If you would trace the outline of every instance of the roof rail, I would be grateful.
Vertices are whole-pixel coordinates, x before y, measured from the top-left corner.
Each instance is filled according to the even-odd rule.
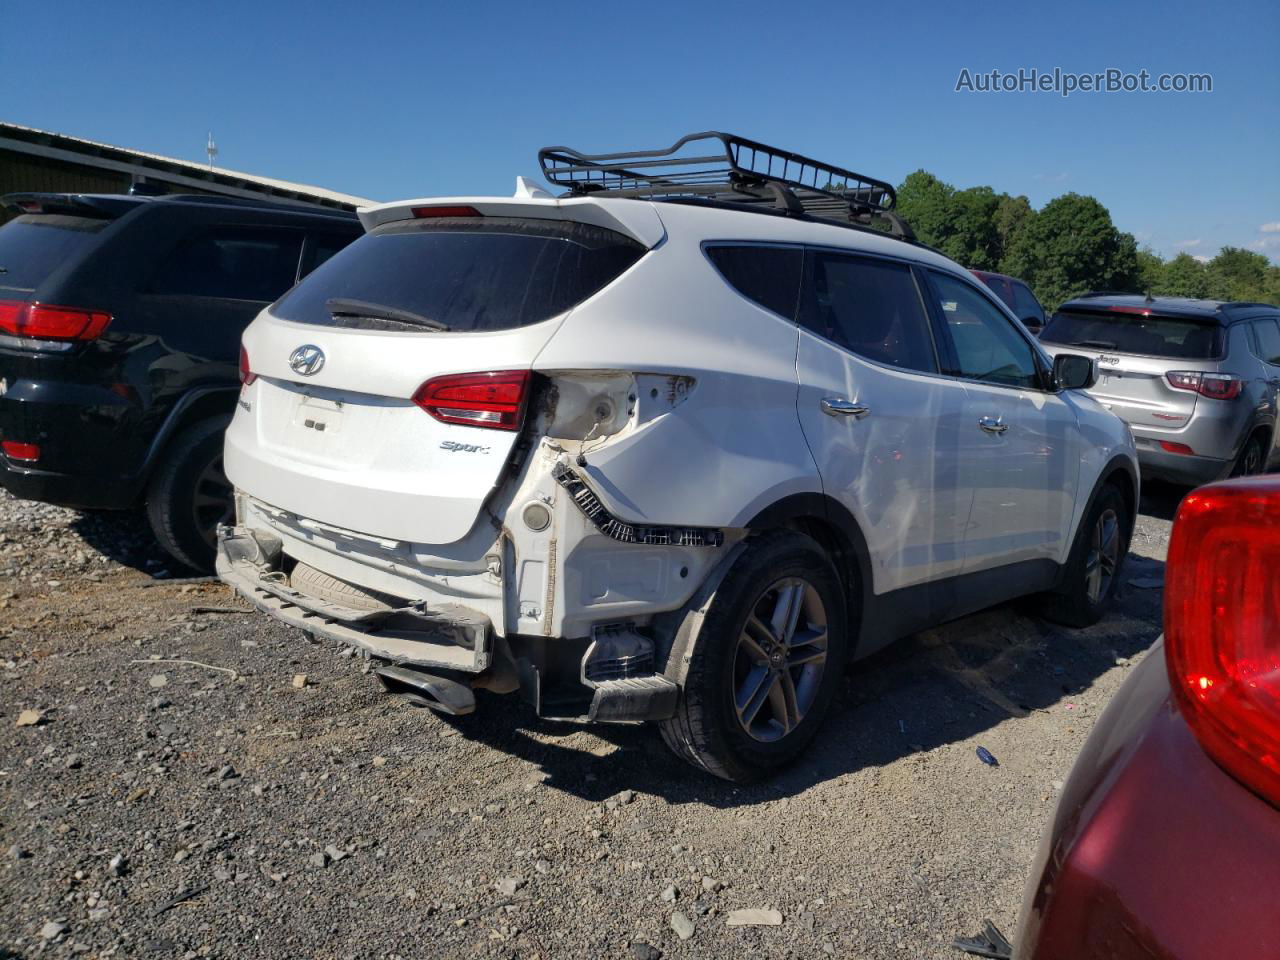
[[[688,134],[667,149],[591,155],[560,145],[539,150],[539,163],[548,182],[568,189],[569,196],[605,192],[618,196],[672,199],[684,196],[701,196],[719,201],[780,208],[786,214],[868,226],[877,219],[887,223],[893,235],[914,241],[910,227],[893,212],[897,193],[889,183],[738,136],[716,131]]]
[[[1084,299],[1108,296],[1144,296],[1144,292],[1134,291],[1092,290],[1069,299]]]

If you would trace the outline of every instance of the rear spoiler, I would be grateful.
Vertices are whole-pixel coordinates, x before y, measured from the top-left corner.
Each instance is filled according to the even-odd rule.
[[[387,223],[430,217],[433,207],[442,210],[437,216],[494,217],[575,221],[616,231],[633,238],[651,250],[666,237],[665,228],[653,204],[624,199],[591,196],[585,197],[555,198],[545,191],[531,187],[526,178],[518,178],[515,197],[438,197],[393,202],[359,209],[358,214],[367,232]]]
[[[28,192],[5,194],[0,200],[4,208],[19,214],[56,214],[106,219],[114,219],[136,208],[141,201],[136,198],[119,195],[73,194]]]

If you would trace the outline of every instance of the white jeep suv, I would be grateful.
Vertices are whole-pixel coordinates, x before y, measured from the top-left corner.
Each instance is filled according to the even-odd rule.
[[[547,180],[570,188],[558,199],[520,179],[514,198],[430,199],[380,205],[360,212],[367,232],[261,314],[244,334],[240,406],[226,437],[225,468],[236,489],[236,524],[220,529],[220,576],[270,616],[363,651],[388,689],[450,714],[475,710],[475,688],[522,693],[543,717],[658,722],[671,749],[711,773],[738,781],[765,775],[796,755],[816,734],[846,664],[912,632],[1021,595],[1042,594],[1046,616],[1081,626],[1101,616],[1126,552],[1138,496],[1138,466],[1128,428],[1081,391],[1095,376],[1089,359],[1046,355],[1014,316],[961,266],[910,239],[888,184],[726,134],[693,134],[668,151],[593,156],[553,147],[540,154]]]

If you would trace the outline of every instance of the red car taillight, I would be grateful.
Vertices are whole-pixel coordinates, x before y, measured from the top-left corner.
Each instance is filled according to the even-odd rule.
[[[244,386],[250,385],[257,379],[257,375],[252,372],[250,366],[249,359],[246,348],[242,344],[240,348],[239,359],[239,377],[240,383]]]
[[[0,443],[0,448],[8,459],[15,461],[30,463],[37,462],[40,457],[40,447],[36,444],[6,440]]]
[[[1177,389],[1192,391],[1211,399],[1230,400],[1241,395],[1245,379],[1227,374],[1202,373],[1197,371],[1168,371],[1165,376],[1171,386]]]
[[[1165,579],[1164,618],[1167,669],[1178,704],[1203,747],[1224,769],[1275,805],[1280,806],[1280,477],[1260,477],[1209,485],[1189,494],[1179,507],[1170,541]]]
[[[85,341],[94,340],[104,332],[112,319],[110,314],[105,312],[22,301],[0,301],[0,333],[28,338],[54,340]]]
[[[514,431],[522,426],[531,380],[531,371],[525,370],[459,374],[434,378],[424,383],[414,394],[412,401],[441,422]]]

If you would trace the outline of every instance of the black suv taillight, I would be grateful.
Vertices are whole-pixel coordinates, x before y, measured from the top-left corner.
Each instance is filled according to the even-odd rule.
[[[0,301],[0,333],[26,338],[62,341],[93,341],[105,331],[112,318],[108,312],[22,301]]]

